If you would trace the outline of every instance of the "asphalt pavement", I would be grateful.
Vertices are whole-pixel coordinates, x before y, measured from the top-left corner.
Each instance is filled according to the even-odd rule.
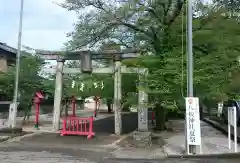
[[[13,148],[6,148],[4,149],[0,148],[0,163],[56,163],[227,163],[225,162],[232,163],[239,163],[240,159],[238,158],[230,159],[224,158],[226,159],[210,158],[200,158],[196,159],[192,158],[185,159],[181,158],[169,158],[152,160],[140,159],[116,159],[106,158],[108,157],[105,152],[98,153],[100,152],[94,153],[96,152],[86,150],[68,151],[58,151],[46,149],[41,149],[34,150],[33,148],[29,148],[24,151],[23,149]]]
[[[130,159],[132,158],[136,158],[137,155],[142,156],[141,158],[148,158],[142,153],[138,153],[139,149],[137,148],[128,151],[125,149],[120,149],[110,145],[117,141],[120,137],[113,135],[114,131],[114,118],[113,116],[94,122],[95,131],[98,135],[91,140],[87,140],[86,137],[70,136],[62,137],[58,134],[49,133],[39,134],[32,137],[27,137],[15,142],[4,142],[0,144],[0,163],[74,163],[176,163],[230,163],[236,163],[240,162],[240,154],[233,157],[226,158],[212,157],[206,156],[199,158],[166,158],[164,157],[160,159]],[[218,131],[203,122],[201,123],[203,151],[209,153],[219,153],[219,151],[225,152],[229,151],[226,146],[227,142],[227,138]],[[172,122],[173,128],[175,128],[174,133],[166,133],[161,136],[167,135],[164,138],[167,144],[166,145],[169,149],[174,150],[183,145],[184,135],[183,122],[178,120]],[[137,116],[136,112],[131,114],[125,114],[123,117],[123,133],[128,134],[137,128]],[[120,155],[125,150],[124,156],[129,157],[126,159],[115,158]]]

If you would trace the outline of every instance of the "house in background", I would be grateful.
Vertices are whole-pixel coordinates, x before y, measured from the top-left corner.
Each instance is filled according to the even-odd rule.
[[[16,59],[17,49],[14,48],[9,46],[5,43],[0,42],[0,72],[6,72],[8,68],[8,66],[13,65],[11,64],[15,64]]]
[[[15,64],[16,59],[17,49],[11,47],[4,43],[0,42],[0,73],[3,72],[7,72],[9,66]],[[12,101],[8,101],[10,100],[6,98],[5,93],[0,91],[0,109],[3,110],[8,110],[9,104]]]

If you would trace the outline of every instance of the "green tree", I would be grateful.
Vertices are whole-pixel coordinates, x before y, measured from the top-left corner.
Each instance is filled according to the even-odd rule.
[[[141,49],[143,56],[141,58],[125,62],[127,66],[144,67],[149,68],[149,75],[145,81],[147,87],[138,89],[143,89],[148,92],[153,100],[157,113],[157,129],[161,130],[164,129],[164,124],[166,112],[166,108],[160,107],[164,103],[172,102],[174,104],[179,102],[184,103],[183,96],[186,95],[186,60],[183,56],[186,52],[186,31],[186,23],[185,18],[186,14],[183,9],[185,5],[183,0],[153,1],[148,1],[144,3],[137,1],[131,3],[127,1],[121,2],[117,5],[103,1],[69,1],[62,6],[77,12],[90,7],[94,9],[81,15],[75,29],[70,35],[73,39],[68,43],[68,47],[73,50],[83,48],[87,46],[97,46],[107,40],[116,40],[123,47]],[[222,8],[216,7],[213,5],[205,5],[199,0],[195,6],[195,15],[193,21],[194,64],[195,69],[194,78],[195,95],[200,97],[201,100],[208,99],[208,101],[215,99],[217,100],[236,96],[238,89],[234,80],[232,80],[237,78],[232,74],[238,74],[239,69],[237,61],[238,55],[238,35],[237,22],[235,18],[224,16]]]
[[[171,26],[180,13],[184,4],[182,0],[171,1],[171,0],[165,2],[153,1],[147,3],[143,3],[135,1],[127,2],[119,2],[119,5],[106,3],[103,1],[94,1],[89,0],[85,1],[68,1],[62,5],[70,10],[74,10],[78,12],[89,7],[94,7],[95,9],[88,13],[80,15],[79,21],[76,25],[76,30],[71,35],[72,39],[69,43],[70,49],[77,49],[82,48],[88,45],[95,45],[107,39],[117,39],[120,43],[126,47],[135,47],[149,51],[152,51],[154,54],[159,56],[158,69],[164,69],[165,59],[165,53],[174,47],[169,47],[169,42],[168,42]],[[123,36],[126,35],[125,40],[117,36]],[[150,75],[154,70],[150,70]],[[156,110],[162,110],[161,108]],[[157,115],[162,115],[161,113]]]
[[[25,110],[25,115],[29,112],[32,105],[32,101],[33,97],[36,92],[37,91],[41,90],[45,87],[47,89],[52,86],[48,85],[48,87],[46,87],[46,82],[48,82],[48,80],[44,78],[40,75],[41,69],[41,68],[44,64],[43,60],[39,59],[38,57],[25,52],[22,52],[22,56],[20,60],[19,81],[19,92],[20,96],[19,100],[20,102],[19,109],[21,110]],[[0,93],[6,96],[10,99],[12,99],[14,90],[15,75],[16,69],[15,65],[11,65],[6,73],[1,73],[0,76],[1,87],[0,88]]]
[[[230,15],[232,16],[236,14],[238,15],[238,14],[240,10],[240,1],[238,0],[214,0],[213,2],[217,3],[215,4],[217,5],[224,9],[225,9],[225,12],[226,10],[229,14]]]

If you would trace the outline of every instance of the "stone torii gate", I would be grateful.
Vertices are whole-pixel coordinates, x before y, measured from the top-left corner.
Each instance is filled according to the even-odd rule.
[[[125,59],[136,58],[139,56],[134,52],[110,52],[100,53],[88,51],[70,52],[65,52],[41,51],[37,51],[37,53],[42,59],[47,60],[57,60],[57,68],[44,68],[43,71],[50,73],[56,73],[55,89],[54,100],[53,123],[53,130],[56,131],[60,129],[60,112],[62,95],[63,75],[65,73],[77,74],[84,73],[110,73],[114,74],[114,104],[115,126],[115,134],[120,135],[122,131],[122,113],[121,115],[122,110],[120,101],[122,97],[121,82],[121,73],[139,73],[139,78],[144,77],[147,73],[147,68],[129,68],[122,66],[121,61]],[[148,102],[148,96],[144,91],[139,90],[138,97],[138,131],[148,131],[148,109],[146,109],[144,104]],[[92,68],[92,60],[96,60],[103,59],[113,60],[115,65],[105,68]],[[81,68],[64,68],[64,62],[67,60],[81,60]],[[65,55],[59,55],[63,53]],[[138,84],[143,84],[142,82]]]

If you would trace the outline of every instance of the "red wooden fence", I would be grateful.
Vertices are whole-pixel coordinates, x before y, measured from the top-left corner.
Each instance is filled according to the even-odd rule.
[[[93,117],[84,118],[82,117],[76,117],[70,116],[72,117],[66,117],[63,121],[63,127],[60,133],[61,133],[61,136],[68,135],[76,135],[87,136],[88,140],[89,139],[96,135],[95,134],[93,131]]]

